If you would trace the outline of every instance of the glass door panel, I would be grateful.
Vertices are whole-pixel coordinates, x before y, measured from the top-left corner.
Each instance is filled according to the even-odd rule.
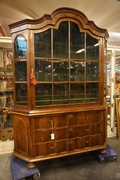
[[[69,102],[69,85],[67,84],[54,84],[54,104],[68,104]]]
[[[18,81],[27,81],[27,77],[26,66],[26,61],[16,61],[15,59],[15,80]]]
[[[99,83],[87,83],[86,86],[86,102],[98,102],[99,100]]]
[[[70,58],[74,59],[72,58],[80,59],[84,59],[84,53],[85,49],[84,45],[85,33],[80,32],[80,30],[77,24],[76,24],[72,22],[70,22]]]
[[[35,87],[35,105],[38,106],[51,105],[52,103],[52,84],[45,84],[41,83],[43,84],[37,84]]]
[[[25,36],[20,35],[16,37],[14,44],[14,57],[17,58],[26,58],[26,49],[27,51],[26,41],[24,37]]]
[[[97,60],[99,60],[99,41],[88,34],[86,34],[86,59]]]
[[[51,31],[49,28],[47,31],[39,33],[35,33],[34,36],[34,56],[37,57],[46,57],[50,58],[51,56]]]
[[[46,59],[48,60],[37,60],[36,58],[35,63],[35,75],[36,79],[38,82],[41,81],[49,82],[50,81],[51,83],[52,79],[52,65],[51,60]]]
[[[70,89],[70,103],[83,103],[85,99],[84,98],[84,84],[71,84]]]
[[[53,80],[56,81],[68,81],[69,79],[69,73],[68,75],[69,71],[68,67],[69,67],[68,61],[57,60],[53,62]]]
[[[18,105],[27,106],[28,105],[27,96],[27,84],[20,83],[22,84],[17,84],[15,85],[16,95],[16,104]]]
[[[64,21],[66,22],[62,22],[59,24],[59,28],[56,30],[54,28],[53,33],[53,57],[56,58],[68,58],[68,22]]]
[[[86,80],[89,81],[98,81],[99,79],[99,62],[87,62],[86,65]]]
[[[81,61],[77,60],[74,60],[70,62],[70,81],[84,81],[84,73],[85,63]]]
[[[16,94],[15,98],[16,102],[14,102],[18,105],[26,106],[28,105],[27,90],[27,63],[26,59],[27,49],[25,37],[21,35],[20,35],[16,37],[14,44],[14,57],[15,57],[14,61],[15,77],[15,90]]]

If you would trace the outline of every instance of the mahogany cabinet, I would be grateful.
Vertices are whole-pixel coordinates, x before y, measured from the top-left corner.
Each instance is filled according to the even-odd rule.
[[[15,145],[14,154],[17,157],[29,162],[28,168],[34,168],[34,162],[52,158],[60,157],[80,153],[96,150],[100,150],[104,153],[107,143],[107,132],[106,115],[107,106],[104,98],[105,94],[105,82],[106,78],[105,71],[105,56],[108,33],[106,29],[99,28],[93,21],[89,21],[87,17],[80,11],[70,8],[58,8],[50,15],[46,14],[39,19],[26,19],[9,25],[11,30],[13,46],[13,51],[14,57],[13,62],[14,72],[14,108],[12,112],[14,124],[14,141]]]

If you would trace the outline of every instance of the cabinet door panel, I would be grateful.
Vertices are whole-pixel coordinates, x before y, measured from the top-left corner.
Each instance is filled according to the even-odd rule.
[[[28,155],[28,127],[24,119],[16,117],[14,117],[14,133],[15,149],[16,151],[20,152],[25,155]]]

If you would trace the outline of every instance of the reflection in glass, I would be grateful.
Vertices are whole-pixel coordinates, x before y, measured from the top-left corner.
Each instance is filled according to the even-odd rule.
[[[70,89],[70,103],[83,103],[84,101],[84,84],[71,84]]]
[[[85,33],[80,32],[78,25],[72,22],[70,22],[70,58],[75,58],[84,59],[84,49],[85,51],[84,46],[84,35]]]
[[[59,60],[61,61],[54,61],[53,64],[53,69],[54,77],[54,81],[68,81],[68,61],[63,61]]]
[[[54,28],[53,33],[53,43],[54,41],[53,46],[53,57],[56,58],[68,58],[68,22],[63,22],[61,23],[60,23],[59,27],[56,31]]]
[[[99,100],[99,84],[97,83],[87,83],[86,86],[86,102],[98,102]]]
[[[54,84],[54,104],[68,104],[69,102],[68,88],[68,84]]]
[[[98,81],[99,79],[99,62],[87,62],[86,65],[86,79],[89,81]]]
[[[50,58],[51,56],[51,31],[49,28],[47,31],[39,33],[35,33],[34,36],[34,49],[35,55],[33,56],[38,57],[46,57]]]
[[[52,103],[52,84],[37,84],[35,87],[35,105],[38,106],[51,105]]]
[[[44,81],[49,82],[47,81],[52,81],[52,68],[51,61],[47,60],[35,60],[35,76],[37,81]]]
[[[85,63],[84,62],[75,60],[75,61],[70,62],[70,81],[83,81],[84,79],[84,71]]]
[[[16,104],[19,105],[27,106],[28,105],[27,92],[27,84],[22,84],[24,83],[20,84],[16,84],[16,88],[15,86],[16,90]]]
[[[26,73],[27,75],[26,70],[26,61],[15,61],[15,80],[18,81],[26,81],[27,80],[27,76]]]
[[[96,39],[92,37],[88,34],[86,34],[86,59],[99,60],[99,41]]]
[[[22,58],[26,57],[26,47],[27,49],[26,45],[26,41],[24,37],[25,36],[20,35],[16,37],[14,44],[14,57],[17,58]]]

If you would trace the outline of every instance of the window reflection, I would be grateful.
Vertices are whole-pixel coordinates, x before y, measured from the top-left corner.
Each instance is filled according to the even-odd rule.
[[[28,105],[27,96],[27,84],[16,84],[16,103],[17,105],[21,105],[25,106]]]
[[[21,58],[26,57],[26,47],[27,49],[26,45],[26,41],[24,37],[25,36],[20,35],[16,37],[14,44],[14,57],[17,58]]]
[[[57,30],[53,30],[53,43],[54,41],[53,46],[53,57],[56,58],[68,58],[68,22],[61,22],[58,29]]]
[[[84,39],[85,33],[80,32],[80,30],[78,26],[78,25],[72,22],[70,24],[70,57],[73,58],[78,58],[82,59],[84,58]],[[83,51],[79,51],[82,50],[83,50]]]
[[[35,76],[37,81],[44,81],[49,82],[47,81],[52,81],[52,67],[51,60],[37,60],[36,58],[35,63]]]
[[[34,36],[34,51],[35,55],[33,56],[38,57],[49,57],[47,58],[51,57],[51,31],[49,28],[47,31],[39,33],[35,33]]]
[[[59,61],[54,61],[53,63],[53,67],[54,81],[68,81],[69,76],[68,75],[68,70],[69,72],[68,65],[69,67],[68,61],[64,61],[58,60]]]
[[[89,80],[93,81],[98,80],[99,80],[99,62],[94,63],[96,62],[89,62],[87,63],[86,64],[86,79]]]
[[[80,103],[84,102],[84,84],[71,84],[70,89],[70,102],[73,103]]]
[[[35,98],[36,106],[38,106],[51,105],[52,103],[52,84],[37,84],[35,87]]]
[[[68,84],[54,84],[54,104],[68,104],[69,102],[68,86]]]
[[[26,81],[27,80],[26,69],[26,61],[15,61],[15,80],[18,81]]]
[[[75,60],[71,62],[70,63],[70,80],[73,81],[83,81],[84,79],[84,71],[85,63],[81,61]]]
[[[86,102],[98,102],[99,100],[99,84],[97,83],[87,83],[86,86]]]
[[[86,34],[86,59],[99,60],[99,41],[88,34]]]

